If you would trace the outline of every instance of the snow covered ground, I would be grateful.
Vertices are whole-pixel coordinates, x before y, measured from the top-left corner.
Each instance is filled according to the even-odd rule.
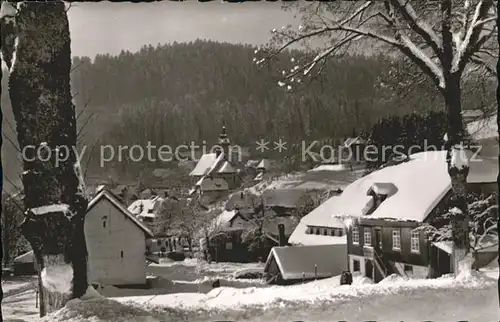
[[[498,268],[494,264],[484,272],[456,278],[449,276],[431,280],[409,280],[398,277],[390,277],[378,284],[372,284],[369,280],[356,276],[352,286],[339,286],[339,277],[290,286],[275,286],[264,288],[253,287],[243,288],[221,287],[206,293],[189,293],[113,298],[115,299],[96,298],[82,301],[74,300],[61,310],[48,316],[44,321],[88,322],[135,321],[147,322],[158,321],[211,321],[222,320],[245,321],[334,321],[338,320],[359,321],[373,320],[380,321],[420,321],[424,320],[445,321],[498,321],[499,317],[497,287],[496,280],[489,278],[498,276]],[[6,312],[6,321],[36,321],[36,309],[34,305],[34,296],[28,296],[27,292],[6,298],[3,308]],[[215,264],[223,271],[232,264]],[[27,311],[35,312],[30,316]]]
[[[321,170],[302,172],[298,172],[281,176],[270,181],[263,181],[249,188],[248,191],[256,195],[261,195],[265,190],[280,189],[292,189],[315,190],[329,190],[342,189],[362,176],[364,170],[356,169],[353,171],[348,170],[336,171],[332,171],[323,169]]]

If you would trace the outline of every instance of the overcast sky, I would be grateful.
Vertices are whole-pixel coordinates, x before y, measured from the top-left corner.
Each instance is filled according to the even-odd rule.
[[[194,40],[199,38],[238,43],[262,44],[268,41],[270,37],[270,30],[289,24],[298,25],[298,20],[294,20],[294,13],[281,10],[281,2],[274,2],[222,3],[218,1],[199,3],[195,1],[180,2],[170,1],[134,4],[132,3],[111,3],[107,2],[93,3],[74,3],[68,12],[72,42],[72,55],[77,56],[88,56],[93,58],[98,53],[118,54],[121,50],[137,51],[144,45],[150,44],[155,45],[174,41],[183,42]]]

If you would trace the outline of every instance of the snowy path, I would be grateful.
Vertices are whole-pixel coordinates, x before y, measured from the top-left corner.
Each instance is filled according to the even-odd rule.
[[[4,318],[4,322],[27,322],[36,321],[38,318],[38,308],[36,308],[36,295],[35,291],[31,289],[27,291],[23,291],[14,295],[7,297],[2,301],[2,309]]]

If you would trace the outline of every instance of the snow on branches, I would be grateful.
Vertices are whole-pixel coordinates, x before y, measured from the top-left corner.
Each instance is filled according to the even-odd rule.
[[[495,22],[496,15],[492,0],[460,1],[456,3],[451,1],[441,3],[439,8],[433,1],[412,2],[404,0],[388,0],[384,1],[365,1],[347,2],[337,1],[329,3],[317,2],[290,5],[299,7],[299,11],[303,14],[301,23],[298,27],[284,26],[279,29],[273,29],[271,40],[266,46],[256,50],[254,61],[259,66],[276,58],[286,50],[298,45],[309,48],[319,40],[326,44],[323,48],[311,51],[315,53],[301,62],[293,62],[295,66],[288,70],[284,70],[279,85],[290,90],[293,83],[298,82],[316,70],[319,74],[324,67],[325,61],[332,57],[339,57],[354,44],[365,46],[381,45],[379,49],[389,47],[400,53],[418,67],[422,73],[430,78],[439,90],[447,90],[448,80],[445,75],[455,74],[460,76],[466,69],[467,65],[476,66],[486,66],[487,57],[492,55],[487,45],[493,43],[497,29]]]
[[[498,244],[497,223],[497,211],[498,207],[495,194],[488,197],[480,197],[470,194],[469,198],[471,202],[468,207],[470,217],[469,226],[470,249],[474,252],[497,245]],[[458,217],[463,215],[462,211],[455,207],[453,207],[438,215],[437,219],[432,223],[428,223],[421,225],[418,229],[426,232],[431,240],[436,242],[443,241],[451,241],[453,236],[451,221]]]

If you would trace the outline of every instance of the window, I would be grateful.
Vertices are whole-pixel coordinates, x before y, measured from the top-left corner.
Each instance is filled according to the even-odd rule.
[[[232,242],[226,242],[226,250],[232,250],[233,247]]]
[[[324,228],[323,231],[323,235],[326,236],[328,235],[328,229]]]
[[[418,231],[412,231],[411,236],[411,252],[418,253],[420,252],[420,235]]]
[[[412,273],[413,271],[413,266],[409,265],[404,265],[404,272],[407,273]]]
[[[316,235],[320,235],[320,229],[318,228],[316,228]]]
[[[393,241],[393,250],[401,250],[401,234],[400,230],[393,230],[392,243]]]
[[[360,261],[358,260],[353,260],[353,271],[355,272],[359,272],[360,270]]]
[[[371,245],[371,232],[370,228],[364,228],[364,245],[369,246]]]
[[[122,250],[120,254],[121,256],[122,259],[124,255],[124,252]]]
[[[359,244],[359,228],[356,226],[352,228],[352,240],[353,244]]]
[[[331,236],[335,236],[336,234],[336,230],[334,227],[332,230],[331,228],[330,234]]]
[[[107,222],[108,216],[102,216],[102,222],[103,228],[106,228],[107,224]]]
[[[159,238],[157,241],[157,246],[161,246],[161,241]]]

